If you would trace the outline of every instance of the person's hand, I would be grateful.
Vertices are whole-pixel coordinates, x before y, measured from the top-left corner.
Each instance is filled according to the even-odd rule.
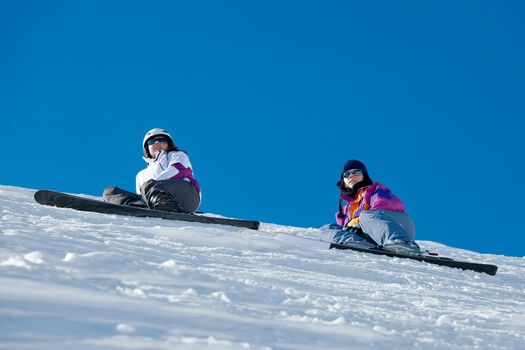
[[[154,151],[154,159],[157,161],[161,157],[163,153],[167,153],[163,150],[161,149]]]

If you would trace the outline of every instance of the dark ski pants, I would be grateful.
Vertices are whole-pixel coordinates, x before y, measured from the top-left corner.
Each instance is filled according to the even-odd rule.
[[[118,187],[109,187],[104,190],[103,197],[103,201],[115,204],[133,206],[154,208],[156,204],[154,200],[160,192],[168,193],[179,206],[182,211],[189,212],[195,212],[200,204],[200,197],[198,192],[190,182],[180,179],[170,179],[161,181],[151,180],[144,183],[141,189],[141,195],[128,191],[122,189]]]

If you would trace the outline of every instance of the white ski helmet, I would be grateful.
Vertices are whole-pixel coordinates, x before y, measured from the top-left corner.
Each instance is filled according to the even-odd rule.
[[[148,148],[147,141],[151,138],[155,136],[164,136],[168,138],[169,143],[173,148],[174,144],[173,139],[169,133],[169,132],[163,129],[159,128],[156,128],[149,130],[145,135],[143,139],[143,152],[145,157],[147,158],[151,158]]]

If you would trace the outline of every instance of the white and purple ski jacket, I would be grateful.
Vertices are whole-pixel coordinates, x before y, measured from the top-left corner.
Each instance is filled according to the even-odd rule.
[[[186,153],[181,151],[174,151],[170,152],[160,151],[155,159],[145,158],[144,159],[148,164],[147,168],[144,169],[139,172],[136,177],[136,193],[141,195],[141,186],[147,181],[152,179],[158,181],[172,179],[182,179],[191,183],[198,192],[201,198],[200,184],[195,180],[190,161]]]

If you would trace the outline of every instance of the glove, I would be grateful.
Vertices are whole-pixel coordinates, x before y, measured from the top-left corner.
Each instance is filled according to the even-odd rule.
[[[356,224],[356,225],[347,226],[345,229],[349,231],[353,232],[359,235],[362,235],[363,233],[363,231],[360,224]]]

